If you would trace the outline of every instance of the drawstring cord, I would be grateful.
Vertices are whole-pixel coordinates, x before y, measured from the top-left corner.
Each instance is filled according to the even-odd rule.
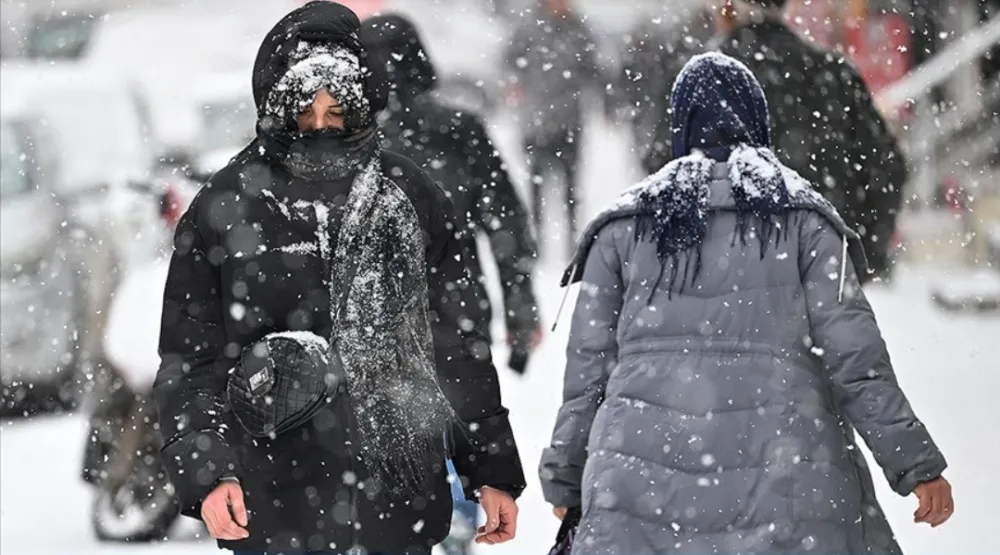
[[[842,303],[846,277],[848,249],[848,239],[846,234],[844,234],[842,242],[842,248],[841,267],[839,283],[838,298],[838,303]]]
[[[577,264],[573,262],[565,271],[561,280],[560,285],[565,288],[565,292],[560,303],[551,331],[551,333],[555,331],[569,294],[570,287],[577,269]]]

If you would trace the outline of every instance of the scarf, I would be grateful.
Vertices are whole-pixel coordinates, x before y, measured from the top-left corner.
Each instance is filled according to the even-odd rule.
[[[333,324],[340,331],[335,339],[347,372],[349,393],[360,439],[361,457],[372,477],[371,487],[400,499],[421,492],[425,488],[431,461],[444,456],[442,436],[459,420],[438,384],[430,325],[428,291],[422,234],[415,210],[403,191],[382,172],[379,158],[375,158],[355,177],[333,259],[330,288],[351,287],[340,321]],[[357,269],[351,278],[350,266]]]

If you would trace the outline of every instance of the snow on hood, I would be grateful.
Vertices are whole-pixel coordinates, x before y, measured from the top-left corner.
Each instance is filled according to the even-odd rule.
[[[302,61],[302,57],[296,57],[302,42],[327,48],[332,51],[338,46],[345,48],[356,56],[362,75],[362,90],[371,115],[385,108],[388,94],[388,85],[384,62],[377,55],[366,50],[359,39],[360,22],[357,16],[347,8],[335,2],[322,2],[314,1],[294,10],[281,19],[267,34],[258,51],[254,64],[252,81],[254,98],[259,118],[267,116],[267,106],[271,93],[293,66]]]

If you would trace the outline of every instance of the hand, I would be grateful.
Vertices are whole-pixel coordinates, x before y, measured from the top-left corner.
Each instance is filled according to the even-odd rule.
[[[483,487],[480,491],[480,503],[486,514],[486,524],[478,529],[475,543],[485,543],[491,545],[505,542],[514,538],[516,531],[518,508],[513,498],[507,493],[491,487]]]
[[[954,503],[950,483],[941,476],[932,480],[918,484],[913,491],[919,500],[919,506],[914,514],[914,523],[926,522],[933,527],[941,525],[951,517],[954,511]]]
[[[528,353],[535,351],[541,344],[544,338],[544,330],[539,326],[532,331],[526,346]],[[516,343],[517,338],[515,333],[508,332],[506,340],[508,346],[512,346]]]
[[[568,507],[553,507],[553,513],[560,521],[564,520],[566,515],[568,511]]]
[[[249,533],[245,528],[248,522],[242,489],[239,482],[223,481],[206,497],[201,506],[201,516],[213,538],[223,540],[237,540],[249,537]]]

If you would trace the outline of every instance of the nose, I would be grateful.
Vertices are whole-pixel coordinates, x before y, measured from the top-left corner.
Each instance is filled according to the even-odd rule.
[[[308,114],[301,123],[305,131],[313,131],[321,129],[324,127],[323,115],[319,111]]]

